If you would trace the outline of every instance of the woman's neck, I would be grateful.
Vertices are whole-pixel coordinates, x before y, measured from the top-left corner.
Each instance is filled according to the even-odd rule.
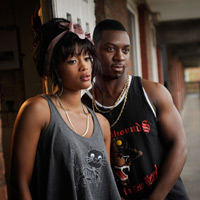
[[[75,112],[80,112],[78,111],[82,110],[81,94],[81,91],[75,92],[68,91],[64,90],[61,96],[59,97],[63,104],[67,110],[71,110]]]

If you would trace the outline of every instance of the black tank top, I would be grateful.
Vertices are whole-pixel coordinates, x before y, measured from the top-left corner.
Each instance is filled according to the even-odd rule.
[[[111,157],[112,167],[121,196],[127,199],[141,199],[147,197],[152,191],[159,176],[159,169],[164,155],[165,149],[162,139],[157,127],[157,119],[150,106],[144,93],[140,77],[133,77],[130,85],[126,103],[122,114],[119,120],[111,129],[111,134],[112,138],[111,143]],[[109,121],[111,125],[115,122],[122,108],[124,99],[120,104],[115,107],[110,113],[103,114]],[[177,193],[172,190],[174,195],[184,195],[179,199],[185,199],[185,191],[181,181],[181,183]],[[85,94],[82,101],[92,108],[92,100]],[[175,196],[171,199],[176,199]],[[98,107],[102,110],[104,108]]]

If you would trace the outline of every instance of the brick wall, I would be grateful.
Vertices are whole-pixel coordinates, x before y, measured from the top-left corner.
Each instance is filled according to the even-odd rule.
[[[125,27],[128,31],[128,17],[127,6],[127,2],[124,0],[114,0],[116,1],[110,0],[95,0],[95,9],[96,23],[105,19],[114,19],[120,21]]]

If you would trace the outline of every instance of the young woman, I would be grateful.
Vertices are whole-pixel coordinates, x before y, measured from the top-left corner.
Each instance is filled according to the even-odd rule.
[[[80,25],[70,23],[63,19],[54,19],[42,26],[39,43],[36,44],[35,58],[38,72],[41,77],[48,77],[52,80],[53,90],[52,94],[38,95],[25,101],[21,107],[17,116],[13,131],[11,174],[11,178],[12,194],[14,199],[60,200],[67,199],[72,200],[76,199],[87,200],[116,200],[121,199],[118,192],[109,163],[110,155],[110,127],[108,122],[101,114],[96,114],[90,109],[81,103],[81,90],[89,87],[97,66],[97,60],[95,54],[93,43],[90,38],[89,34],[84,33]]]

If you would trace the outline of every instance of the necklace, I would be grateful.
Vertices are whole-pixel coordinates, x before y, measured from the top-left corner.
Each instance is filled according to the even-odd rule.
[[[95,98],[94,89],[94,85],[92,90],[93,102],[92,101],[93,111],[95,106],[96,110],[97,110],[101,113],[108,113],[112,111],[120,100],[126,89],[128,88],[129,84],[129,78],[127,75],[127,79],[123,89],[122,90],[119,96],[113,105],[109,110],[104,111],[99,109],[97,105],[96,106]]]
[[[71,126],[75,133],[77,133],[75,128],[72,123],[67,111],[61,101],[59,97],[57,96],[59,95],[55,95],[61,107],[64,111],[67,118]],[[83,105],[82,103],[82,107],[83,111],[87,118],[86,121],[86,131],[80,136],[84,137],[88,132],[89,128],[89,114],[85,112]]]
[[[127,75],[127,87],[123,87],[126,88],[126,91],[123,104],[120,112],[117,118],[110,127],[112,128],[119,120],[122,114],[127,100],[128,92],[129,88],[128,87],[129,83],[129,79]],[[97,105],[95,103],[95,99],[93,95],[92,104],[93,111],[95,111],[95,108],[97,108]],[[123,93],[121,93],[120,95],[121,97]],[[114,109],[114,107],[111,108]],[[111,111],[110,109],[109,111]],[[115,104],[116,106],[116,103]]]

